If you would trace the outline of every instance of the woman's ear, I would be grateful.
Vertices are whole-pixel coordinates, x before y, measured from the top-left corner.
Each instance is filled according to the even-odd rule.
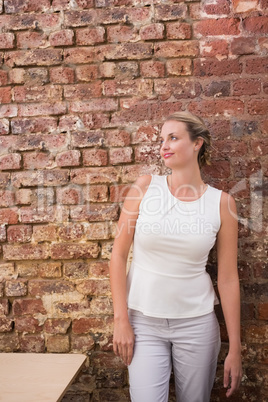
[[[204,142],[204,139],[202,137],[198,137],[195,141],[195,150],[198,151],[199,151],[202,146]]]

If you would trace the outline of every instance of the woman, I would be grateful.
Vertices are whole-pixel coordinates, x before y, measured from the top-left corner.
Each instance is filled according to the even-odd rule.
[[[114,352],[123,359],[129,370],[130,392],[132,402],[168,402],[169,379],[172,367],[174,372],[177,402],[208,402],[214,380],[220,346],[219,326],[214,311],[214,304],[218,303],[210,278],[205,268],[209,252],[217,239],[218,277],[218,288],[229,338],[229,351],[225,361],[223,386],[227,388],[227,398],[239,387],[242,373],[240,343],[240,299],[237,266],[237,223],[235,201],[228,194],[204,183],[199,169],[209,160],[210,135],[202,120],[188,112],[177,112],[168,117],[162,127],[160,153],[166,166],[171,169],[171,174],[166,176],[146,175],[139,177],[131,188],[125,200],[118,224],[118,231],[114,243],[110,267],[110,277],[114,308]],[[126,267],[129,250],[133,240],[133,257],[129,271],[126,276]]]

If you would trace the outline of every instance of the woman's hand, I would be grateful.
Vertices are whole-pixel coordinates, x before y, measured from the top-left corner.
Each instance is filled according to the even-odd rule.
[[[114,324],[113,350],[116,355],[121,357],[121,358],[126,365],[130,365],[133,355],[134,344],[135,338],[133,330],[128,320],[126,321],[115,321]]]
[[[225,360],[224,367],[224,387],[228,389],[225,396],[230,397],[239,387],[241,382],[242,376],[242,370],[241,357],[240,353],[231,354],[230,352],[229,352]]]

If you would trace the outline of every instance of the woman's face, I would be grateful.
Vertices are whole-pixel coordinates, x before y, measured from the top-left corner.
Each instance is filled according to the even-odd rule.
[[[164,161],[166,166],[172,168],[181,167],[185,167],[194,163],[197,163],[198,150],[202,144],[197,143],[201,141],[192,141],[186,128],[185,123],[177,121],[170,120],[170,121],[165,122],[162,128],[161,133],[160,139],[161,143],[160,154]]]

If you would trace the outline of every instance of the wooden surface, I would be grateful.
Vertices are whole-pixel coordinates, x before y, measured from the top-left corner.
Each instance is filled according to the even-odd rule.
[[[11,353],[0,353],[0,401],[7,402],[53,402],[60,401],[68,387],[85,361],[86,356],[79,354],[57,354]]]

